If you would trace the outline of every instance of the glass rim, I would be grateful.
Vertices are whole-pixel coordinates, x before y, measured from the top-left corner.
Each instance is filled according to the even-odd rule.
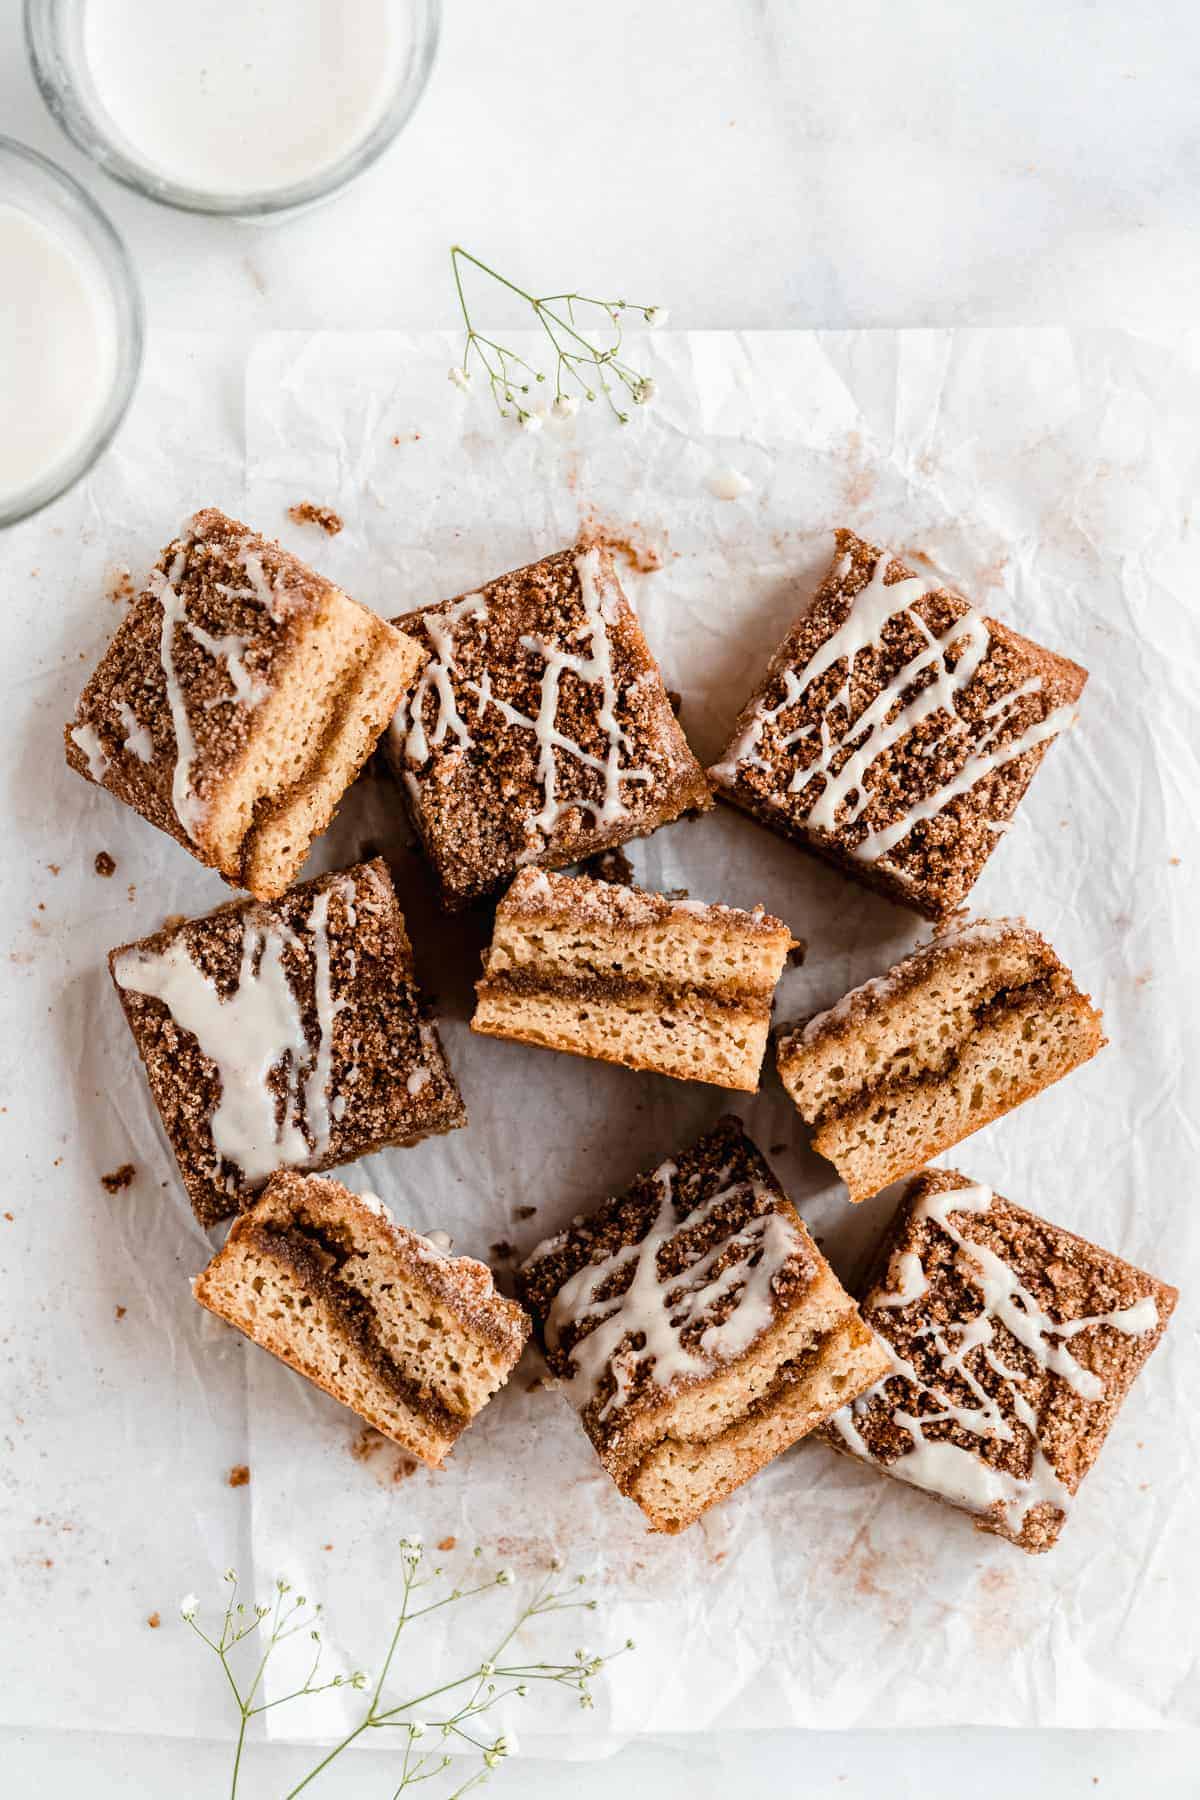
[[[0,499],[0,529],[15,525],[51,504],[91,470],[112,441],[124,419],[135,392],[143,360],[145,337],[144,303],[133,263],[121,235],[99,204],[75,178],[43,153],[5,134],[0,134],[0,169],[7,162],[22,166],[42,188],[61,218],[84,239],[110,291],[115,319],[116,362],[108,398],[88,432],[68,457],[7,499]]]
[[[162,175],[124,150],[84,100],[60,49],[56,25],[63,0],[22,0],[26,50],[36,84],[48,110],[69,139],[109,177],[152,203],[196,214],[247,220],[265,220],[308,208],[339,193],[383,156],[404,129],[424,94],[434,66],[441,33],[441,0],[404,0],[414,18],[412,52],[381,116],[362,140],[316,174],[285,186],[237,194],[191,186]]]

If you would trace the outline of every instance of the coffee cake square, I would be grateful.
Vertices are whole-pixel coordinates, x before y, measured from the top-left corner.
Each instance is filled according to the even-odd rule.
[[[429,856],[446,906],[455,910],[495,891],[523,865],[559,868],[654,830],[683,813],[711,807],[709,786],[675,719],[663,680],[605,548],[582,545],[505,575],[474,593],[406,615],[395,623],[430,653],[426,669],[387,733],[388,757],[404,789],[415,828]]]
[[[884,1373],[888,1361],[763,1159],[736,1119],[726,1117],[709,1135],[537,1248],[521,1270],[522,1294],[540,1325],[547,1362],[562,1382],[600,1459],[621,1492],[638,1503],[655,1531],[678,1533]]]
[[[782,1084],[813,1132],[813,1147],[834,1163],[854,1202],[863,1201],[1051,1085],[1094,1056],[1105,1044],[1102,1018],[1049,944],[1021,920],[977,920],[942,934],[798,1027],[780,1029],[775,1049]]]
[[[863,1313],[890,1360],[887,1376],[836,1413],[825,1433],[830,1443],[890,1475],[973,1515],[975,1525],[1034,1553],[1050,1550],[1135,1378],[1161,1338],[1178,1297],[1175,1289],[952,1170],[927,1170],[911,1184],[866,1285]]]
[[[74,719],[65,729],[66,760],[77,772],[113,793],[231,882],[264,900],[284,893],[371,751],[424,660],[423,649],[274,543],[211,507],[198,512],[163,554],[80,697]]]
[[[718,795],[878,891],[937,922],[961,907],[1014,813],[1053,738],[1073,724],[1087,671],[978,612],[962,596],[915,572],[898,557],[843,529],[836,532],[836,555],[811,607],[793,626],[738,720],[723,757],[709,772]]]
[[[388,1145],[404,1146],[467,1123],[461,1097],[415,982],[411,947],[386,864],[380,859],[307,882],[273,903],[238,901],[110,953],[109,968],[196,1216],[206,1226],[239,1210],[280,1167],[315,1171],[346,1163]]]
[[[401,1225],[374,1194],[356,1195],[335,1180],[287,1171],[272,1175],[261,1197],[235,1221],[220,1251],[192,1285],[197,1300],[430,1467],[439,1468],[457,1438],[511,1374],[529,1334],[530,1321],[520,1306],[497,1293],[489,1268]]]
[[[528,869],[519,872],[500,904],[478,991],[473,1031],[624,1065],[630,1068],[752,1092],[757,1090],[774,992],[794,942],[787,926],[770,914],[688,899],[677,900],[615,883]]]

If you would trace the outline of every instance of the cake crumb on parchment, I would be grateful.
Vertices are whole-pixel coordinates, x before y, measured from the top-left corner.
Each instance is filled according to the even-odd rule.
[[[288,516],[296,524],[316,524],[328,535],[337,535],[343,528],[343,519],[334,509],[305,501],[289,507]]]
[[[131,1163],[127,1163],[100,1177],[101,1184],[108,1193],[115,1194],[129,1187],[136,1175],[136,1167]]]

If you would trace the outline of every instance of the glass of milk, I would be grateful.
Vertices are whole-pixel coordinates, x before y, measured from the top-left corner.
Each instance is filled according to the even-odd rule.
[[[75,142],[113,177],[154,200],[195,211],[258,220],[314,204],[334,193],[378,158],[400,132],[424,90],[435,57],[441,0],[155,0],[25,0],[26,37],[34,73],[49,108]]]
[[[124,247],[106,217],[78,184],[51,162],[9,138],[0,136],[0,527],[13,524],[58,496],[93,465],[119,426],[136,384],[142,349],[142,312],[138,287]]]

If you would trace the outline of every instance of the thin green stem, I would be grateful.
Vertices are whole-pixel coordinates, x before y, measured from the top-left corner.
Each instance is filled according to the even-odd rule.
[[[338,1756],[367,1729],[370,1722],[369,1715],[327,1753],[325,1757],[288,1793],[284,1800],[291,1800],[314,1782],[317,1778],[329,1765]]]
[[[230,1800],[236,1800],[241,1762],[247,1727],[247,1716],[244,1710],[241,1717],[233,1765],[230,1792]]]

